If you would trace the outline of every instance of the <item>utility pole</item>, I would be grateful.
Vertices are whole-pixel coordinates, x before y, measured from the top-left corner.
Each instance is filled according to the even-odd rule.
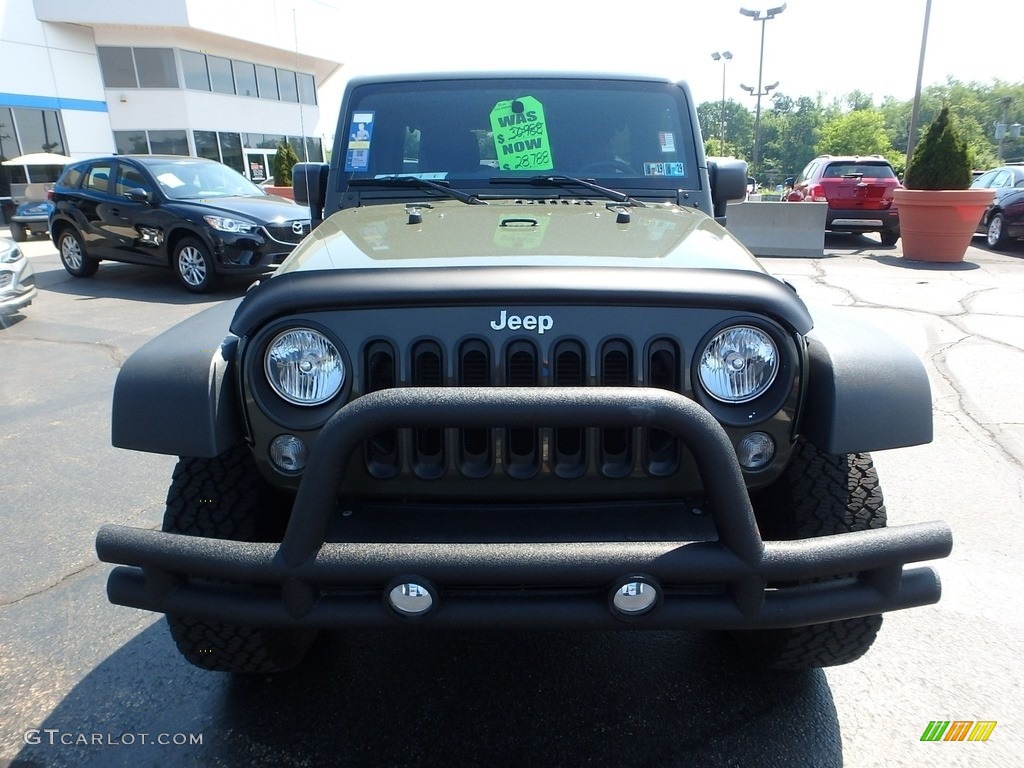
[[[721,108],[720,131],[720,155],[725,156],[725,145],[726,107],[726,64],[732,57],[731,51],[716,52],[711,53],[711,57],[716,61],[722,60],[722,87]]]
[[[755,126],[755,133],[752,168],[755,173],[760,171],[760,129],[761,97],[766,95],[779,85],[778,81],[763,88],[762,84],[765,32],[765,23],[786,10],[786,3],[782,3],[780,6],[771,8],[764,12],[763,16],[761,10],[751,10],[741,7],[739,10],[741,14],[750,17],[756,22],[761,22],[760,56],[759,61],[758,83],[756,93],[752,87],[741,85],[744,90],[756,97]]]

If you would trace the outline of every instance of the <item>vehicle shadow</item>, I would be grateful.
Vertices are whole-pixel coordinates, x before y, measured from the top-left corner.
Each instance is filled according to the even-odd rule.
[[[242,296],[255,278],[229,278],[216,291],[206,294],[193,294],[180,285],[171,270],[155,267],[103,262],[95,276],[90,278],[75,278],[68,274],[63,268],[37,272],[37,287],[42,290],[79,297],[84,300],[107,298],[113,298],[131,301],[166,303],[180,305],[199,304]]]
[[[35,727],[42,743],[24,745],[11,765],[80,766],[446,766],[736,766],[842,766],[840,731],[831,692],[823,673],[751,673],[710,634],[655,632],[360,632],[323,634],[302,668],[287,676],[234,677],[195,669],[178,658],[163,621],[156,622],[96,667]],[[99,735],[115,744],[49,744],[49,730]],[[163,733],[180,744],[141,743],[142,732],[155,742]]]

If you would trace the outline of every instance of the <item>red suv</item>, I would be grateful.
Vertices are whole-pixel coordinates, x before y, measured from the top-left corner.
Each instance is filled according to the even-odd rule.
[[[889,162],[881,155],[861,156],[840,156],[822,155],[811,161],[796,178],[793,189],[785,198],[790,201],[808,200],[828,203],[825,229],[834,232],[879,232],[883,245],[894,245],[899,237],[898,211],[893,200],[893,190],[902,186]]]

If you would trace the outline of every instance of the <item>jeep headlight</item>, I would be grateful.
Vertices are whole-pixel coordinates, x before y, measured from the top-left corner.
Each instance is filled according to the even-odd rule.
[[[710,396],[725,403],[742,403],[752,400],[765,392],[773,382],[779,369],[779,355],[777,346],[769,334],[753,326],[733,326],[722,331],[714,336],[701,353],[699,365],[699,376],[701,384]]]
[[[314,406],[322,404],[334,397],[341,389],[345,379],[345,366],[339,350],[326,336],[315,330],[304,328],[293,328],[277,335],[267,349],[265,360],[265,373],[273,390],[285,400],[293,404],[303,406]]]

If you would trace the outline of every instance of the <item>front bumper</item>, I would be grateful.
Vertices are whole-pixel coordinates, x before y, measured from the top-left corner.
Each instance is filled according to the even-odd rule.
[[[325,425],[312,449],[283,543],[251,543],[206,539],[118,526],[104,526],[97,536],[97,552],[102,561],[121,564],[108,578],[108,597],[116,604],[215,621],[267,627],[386,627],[403,620],[386,605],[386,594],[397,583],[412,581],[429,585],[436,598],[432,610],[410,621],[440,627],[622,628],[625,624],[638,629],[744,629],[798,626],[935,603],[941,594],[938,579],[932,568],[903,569],[905,564],[945,557],[952,547],[951,533],[945,524],[936,522],[796,541],[766,542],[761,540],[733,447],[719,424],[697,404],[675,393],[652,389],[411,388],[386,390],[361,397],[338,411]],[[525,427],[653,427],[675,433],[694,454],[707,494],[705,505],[714,524],[712,535],[695,540],[659,541],[344,542],[327,540],[344,467],[368,437],[390,428],[477,427],[512,424]],[[611,597],[624,582],[638,579],[658,589],[658,604],[642,616],[626,617],[615,612]]]
[[[35,274],[27,259],[23,258],[13,264],[0,264],[0,313],[12,313],[31,304],[37,295]]]

